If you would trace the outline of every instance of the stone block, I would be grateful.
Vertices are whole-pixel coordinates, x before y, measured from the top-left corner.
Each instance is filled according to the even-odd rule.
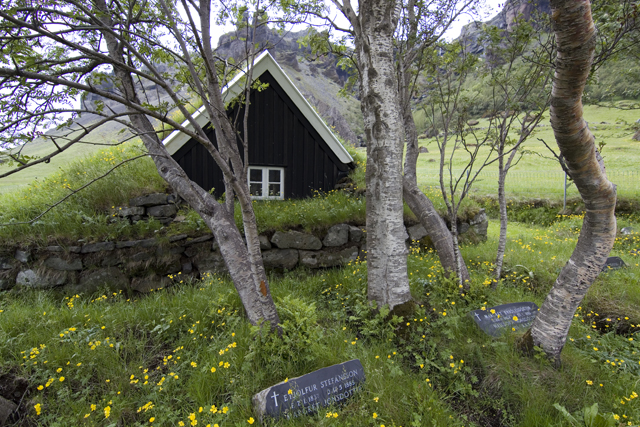
[[[59,253],[64,252],[64,248],[61,246],[57,246],[53,245],[55,246],[47,246],[45,249],[46,251],[54,253]]]
[[[187,239],[189,235],[185,234],[178,234],[180,235],[176,235],[169,237],[169,242],[172,243]]]
[[[103,257],[100,264],[103,267],[114,267],[123,264],[124,261],[122,257],[115,253],[111,253],[108,255]]]
[[[283,249],[288,249],[317,250],[322,248],[322,242],[316,237],[310,234],[294,231],[283,232],[279,231],[272,236],[271,242],[278,248]]]
[[[282,269],[290,270],[296,267],[299,261],[299,252],[295,249],[273,249],[262,252],[263,261],[265,268]]]
[[[469,224],[473,229],[475,233],[479,236],[481,240],[487,240],[487,234],[488,226],[489,222],[484,209],[480,209],[477,215],[471,220]]]
[[[345,245],[349,240],[349,225],[345,224],[338,224],[333,226],[328,230],[327,234],[323,240],[323,245],[327,247],[336,247]]]
[[[407,228],[407,232],[411,241],[418,241],[422,239],[424,237],[428,235],[428,234],[425,228],[420,224],[417,224]]]
[[[133,278],[131,282],[131,289],[138,292],[145,293],[153,291],[158,289],[165,288],[171,284],[171,280],[167,277],[161,277],[155,274],[140,278]]]
[[[104,251],[112,251],[115,247],[115,243],[111,242],[99,242],[101,243],[87,244],[82,247],[80,252],[84,254],[88,253],[92,253]]]
[[[63,285],[67,282],[67,274],[47,274],[46,272],[39,270],[37,271],[29,269],[29,270],[20,271],[17,276],[16,281],[16,285],[33,288],[38,288],[42,289],[51,288],[58,286]]]
[[[193,263],[200,273],[203,274],[209,272],[215,273],[216,272],[226,272],[226,266],[223,257],[219,252],[207,252],[209,253],[199,254],[193,261]]]
[[[141,216],[145,214],[145,208],[143,207],[135,206],[133,207],[122,207],[118,208],[117,212],[118,216],[122,217],[126,217]]]
[[[4,398],[4,397],[0,396],[0,426],[4,426],[13,412],[19,407],[13,402]]]
[[[211,248],[209,243],[205,242],[197,244],[186,247],[184,251],[184,255],[190,258],[196,257],[200,254],[205,254],[211,251]]]
[[[134,198],[129,201],[129,205],[133,207],[148,207],[158,205],[163,205],[168,203],[168,198],[167,194],[161,193],[154,193],[156,194],[151,194]]]
[[[146,252],[138,252],[129,257],[129,260],[133,262],[143,262],[152,259],[152,255],[150,253]]]
[[[107,288],[113,291],[125,290],[129,288],[130,284],[129,280],[117,267],[108,267],[84,272],[81,276],[78,284],[68,285],[64,288],[72,292],[76,292],[93,293],[102,288]]]
[[[61,271],[77,271],[82,270],[83,266],[82,264],[82,260],[78,258],[76,259],[67,260],[57,257],[51,257],[46,259],[44,263],[45,266],[51,269]]]
[[[300,264],[301,264],[310,268],[320,268],[340,266],[350,261],[355,261],[359,254],[359,250],[357,246],[352,246],[339,251],[334,252],[325,250],[319,251],[300,251]]]
[[[349,228],[349,240],[354,243],[359,244],[365,241],[366,240],[364,231],[361,227],[351,226]]]
[[[174,216],[177,212],[177,207],[172,204],[162,205],[154,206],[147,208],[147,215],[152,216],[158,218],[162,217],[165,218]]]
[[[188,241],[183,243],[183,246],[189,246],[208,241],[214,238],[212,234],[206,234],[208,235],[200,236],[200,237],[189,240]]]
[[[8,270],[13,268],[13,266],[11,262],[8,258],[0,257],[0,270]]]
[[[260,235],[259,237],[260,245],[260,249],[263,250],[269,250],[273,247],[272,246],[267,236],[264,236]]]
[[[470,225],[467,223],[461,223],[459,226],[458,230],[458,234],[464,234],[470,229]]]
[[[28,263],[31,259],[31,251],[29,250],[23,250],[17,249],[15,252],[14,258],[20,262],[23,263]]]

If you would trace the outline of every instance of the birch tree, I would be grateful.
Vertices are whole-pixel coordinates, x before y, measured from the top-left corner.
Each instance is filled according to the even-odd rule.
[[[403,4],[400,27],[395,38],[395,51],[397,59],[397,68],[399,91],[399,101],[404,124],[406,147],[403,180],[403,195],[405,201],[427,232],[435,248],[446,276],[454,273],[458,275],[462,283],[468,283],[470,277],[464,261],[459,253],[457,260],[452,236],[445,223],[431,201],[418,187],[416,169],[419,152],[418,136],[412,110],[411,99],[419,91],[418,82],[425,68],[433,57],[428,52],[455,20],[464,12],[470,10],[475,3],[475,0],[462,1],[454,0],[435,0],[433,1],[408,1]]]
[[[407,270],[407,249],[405,244],[406,236],[403,219],[402,186],[402,159],[405,134],[403,127],[402,112],[397,101],[399,97],[393,50],[393,39],[400,17],[402,2],[393,0],[375,0],[359,1],[357,12],[349,0],[332,0],[333,4],[350,23],[350,29],[342,29],[353,37],[357,70],[359,77],[359,89],[367,146],[366,181],[366,207],[368,290],[368,299],[377,302],[379,306],[386,305],[391,309],[411,301]]]
[[[614,244],[616,232],[615,208],[616,200],[616,187],[607,178],[603,160],[597,151],[594,138],[583,117],[582,95],[591,67],[595,52],[596,33],[589,0],[551,0],[553,30],[555,34],[557,51],[550,110],[552,126],[555,138],[568,170],[584,202],[586,212],[576,247],[569,260],[561,271],[530,329],[523,339],[523,347],[530,348],[534,345],[540,347],[557,366],[561,363],[560,354],[564,346],[573,316],[589,288],[600,272]]]
[[[3,115],[0,119],[3,148],[14,148],[17,141],[27,142],[47,123],[55,123],[59,115],[96,114],[99,118],[98,122],[67,138],[48,159],[79,142],[102,123],[114,120],[127,127],[133,135],[139,137],[162,177],[201,217],[213,233],[251,324],[270,322],[272,329],[279,323],[261,258],[256,222],[234,125],[229,120],[221,94],[220,74],[228,76],[211,43],[215,4],[207,0],[173,2],[169,0],[142,2],[135,0],[49,1],[9,0],[0,2],[0,31],[2,91],[0,97]],[[222,170],[229,195],[235,193],[240,203],[244,228],[244,238],[240,233],[229,208],[215,200],[213,196],[190,180],[164,147],[152,123],[153,119],[183,132],[204,146]],[[215,130],[215,143],[209,139],[188,108],[192,96],[198,97]],[[171,96],[169,105],[153,105],[148,102],[139,81],[151,82]],[[98,95],[122,108],[114,109],[103,104],[94,112],[75,105],[74,98],[87,93]],[[159,70],[158,64],[167,64],[176,69],[182,83],[190,88],[189,96],[180,95],[174,88],[175,77]],[[92,83],[97,76],[114,79],[116,91],[108,91]],[[168,112],[176,107],[187,120],[190,127],[174,121]],[[42,160],[35,160],[23,164],[15,173]],[[258,1],[254,16],[264,13]]]

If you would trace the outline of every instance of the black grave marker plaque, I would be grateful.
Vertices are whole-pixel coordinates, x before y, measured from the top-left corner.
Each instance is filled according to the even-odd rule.
[[[518,330],[522,330],[530,327],[538,312],[538,307],[535,303],[529,302],[523,302],[519,303],[511,303],[472,311],[469,314],[483,331],[489,335],[495,337],[501,336],[505,331]]]
[[[349,361],[317,370],[308,374],[282,382],[266,389],[253,396],[253,405],[261,421],[265,416],[293,418],[303,415],[316,413],[321,408],[341,404],[361,390],[365,377],[363,368],[358,358]]]
[[[623,260],[619,257],[608,257],[605,264],[602,269],[603,272],[608,271],[612,269],[614,270],[626,267],[626,265]]]

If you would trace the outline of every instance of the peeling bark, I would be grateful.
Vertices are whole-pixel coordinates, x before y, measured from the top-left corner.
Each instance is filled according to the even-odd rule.
[[[551,102],[551,123],[557,143],[576,186],[585,204],[586,212],[577,245],[570,259],[560,273],[553,287],[540,309],[531,329],[531,339],[534,345],[540,346],[556,365],[560,365],[560,357],[575,311],[605,263],[615,240],[616,222],[614,213],[616,198],[616,186],[608,181],[603,164],[599,161],[594,139],[584,119],[581,98],[593,58],[595,43],[595,29],[588,0],[551,0],[552,22],[558,49]]]
[[[406,233],[403,220],[402,183],[402,160],[404,140],[403,122],[398,100],[397,78],[395,73],[393,51],[393,36],[399,20],[400,3],[392,0],[373,0],[360,3],[360,8],[357,16],[348,1],[343,2],[342,11],[351,22],[355,36],[355,50],[360,78],[361,105],[367,142],[366,191],[367,258],[368,274],[368,299],[382,305],[388,304],[391,309],[411,300],[407,271],[407,249],[405,243]]]

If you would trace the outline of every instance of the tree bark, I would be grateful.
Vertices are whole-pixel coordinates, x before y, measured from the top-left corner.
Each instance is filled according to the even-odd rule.
[[[571,175],[585,204],[586,212],[577,245],[570,259],[560,273],[553,287],[540,309],[531,329],[529,343],[541,347],[556,365],[560,365],[560,354],[565,342],[574,313],[589,288],[600,272],[615,241],[616,223],[614,212],[616,200],[616,186],[608,181],[602,160],[596,150],[594,138],[584,119],[581,98],[593,58],[595,43],[595,29],[588,0],[551,0],[552,22],[558,49],[551,101],[551,124],[559,147]]]
[[[406,150],[403,183],[403,191],[404,199],[411,210],[416,216],[427,232],[435,248],[446,277],[456,273],[458,264],[460,266],[460,275],[463,282],[470,281],[470,276],[462,256],[457,264],[456,259],[453,238],[444,221],[438,213],[430,200],[418,187],[416,169],[419,152],[417,133],[408,100],[401,105],[405,105],[404,120],[407,144]],[[409,96],[405,92],[405,97]]]
[[[248,233],[246,246],[232,215],[226,207],[216,201],[214,197],[189,179],[187,175],[168,152],[158,137],[148,117],[138,113],[129,106],[130,119],[155,164],[160,175],[202,218],[212,232],[218,244],[226,266],[238,292],[250,322],[254,325],[269,322],[272,329],[280,323],[275,305],[272,299],[260,255],[255,216],[251,208],[249,213],[243,203],[243,216],[245,227],[252,231]],[[110,56],[116,63],[113,67],[124,98],[136,104],[140,104],[131,73],[117,64],[125,64],[123,46],[110,30],[102,32]],[[235,134],[229,124],[225,126],[222,118],[217,117],[216,134],[219,146],[226,141],[222,129],[226,129],[235,145]],[[104,13],[100,19],[106,28],[111,29],[113,25],[110,16],[111,11],[103,0],[94,0],[96,7]],[[240,197],[248,198],[248,188],[245,181],[246,192],[235,177],[228,177],[230,182],[236,185]],[[224,112],[224,105],[221,100],[216,82],[213,98],[220,98],[219,109]],[[233,169],[243,169],[237,162]],[[258,253],[254,254],[256,246]],[[246,223],[253,220],[252,224]]]
[[[392,309],[411,300],[407,271],[406,231],[403,220],[402,185],[402,160],[404,140],[403,123],[398,98],[393,50],[393,36],[399,20],[400,3],[392,0],[360,1],[358,16],[347,0],[342,3],[343,12],[351,22],[355,36],[355,50],[360,79],[361,106],[367,143],[366,190],[367,261],[368,271],[368,298],[380,306],[387,305]]]

